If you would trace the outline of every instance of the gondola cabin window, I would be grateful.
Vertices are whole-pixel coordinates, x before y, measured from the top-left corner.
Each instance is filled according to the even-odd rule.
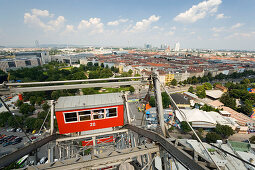
[[[84,111],[78,112],[80,120],[81,121],[91,120],[91,112],[89,109],[88,111]]]
[[[117,116],[117,108],[108,108],[110,109],[106,109],[106,118],[115,117]]]
[[[105,113],[105,109],[99,109],[97,110],[92,110],[93,115],[93,119],[95,120],[100,119],[104,119],[105,115],[104,117]]]
[[[77,122],[78,121],[77,117],[77,113],[75,112],[71,112],[69,113],[64,113],[65,117],[65,122],[68,123],[73,122]]]

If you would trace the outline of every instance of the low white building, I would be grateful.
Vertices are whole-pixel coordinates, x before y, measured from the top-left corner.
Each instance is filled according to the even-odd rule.
[[[217,123],[207,112],[197,109],[181,109],[181,110],[187,119],[188,121],[192,123],[192,127],[199,128],[215,128]],[[185,121],[181,113],[178,112],[180,111],[176,111],[176,116],[177,118],[180,122]]]

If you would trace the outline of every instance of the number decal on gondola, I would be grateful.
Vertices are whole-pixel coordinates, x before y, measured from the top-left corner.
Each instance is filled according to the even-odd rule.
[[[91,125],[89,126],[96,126],[96,123],[94,122],[89,124]]]

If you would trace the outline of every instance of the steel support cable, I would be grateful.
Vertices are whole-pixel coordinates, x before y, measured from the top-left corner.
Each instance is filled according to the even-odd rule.
[[[41,132],[42,128],[45,123],[50,111],[50,109],[49,109],[47,114],[40,128],[39,133]]]
[[[24,130],[22,126],[21,127],[20,122],[18,122],[16,118],[12,113],[9,108],[0,96],[0,99],[3,104],[9,113],[14,117],[14,121],[18,124],[19,128],[21,128],[21,129],[30,142],[32,142],[32,141]]]
[[[193,128],[188,121],[187,117],[186,116],[179,108],[169,93],[166,89],[164,85],[160,83],[159,79],[157,77],[157,79],[161,85],[164,89],[165,91],[168,95],[174,106],[179,112],[183,118],[187,123],[189,127],[190,127],[192,131],[195,135],[199,142],[205,150],[208,155],[217,168],[218,169],[220,170],[220,168],[216,163],[205,146],[204,145],[203,143]]]
[[[241,158],[240,158],[237,156],[219,147],[209,143],[208,144],[220,150],[221,151],[234,157],[237,159],[238,159],[243,162],[253,167],[255,167],[255,165]]]

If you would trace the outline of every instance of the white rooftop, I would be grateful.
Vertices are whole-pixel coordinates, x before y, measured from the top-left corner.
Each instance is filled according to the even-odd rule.
[[[221,90],[206,90],[206,95],[215,99],[217,99],[221,97],[223,93]]]
[[[57,111],[70,110],[81,109],[90,108],[101,107],[119,105],[123,105],[122,93],[107,93],[105,94],[97,94],[91,95],[73,96],[61,97],[59,98],[55,107],[56,112]]]
[[[212,125],[216,126],[216,122],[207,112],[197,109],[181,109],[181,110],[185,115],[188,121],[188,122],[192,122],[192,126],[196,127],[195,126],[196,123],[202,126],[205,126],[206,128],[206,124],[211,126]],[[180,122],[184,121],[184,119],[180,113],[178,112],[180,111],[176,111],[176,116]]]

